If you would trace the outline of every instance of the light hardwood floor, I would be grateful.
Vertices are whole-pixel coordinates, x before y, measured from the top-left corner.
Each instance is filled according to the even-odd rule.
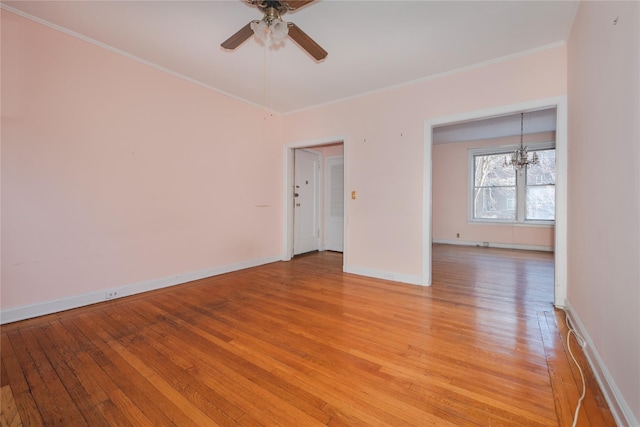
[[[433,245],[433,287],[421,287],[341,273],[342,255],[330,252],[318,253],[170,288],[2,326],[2,425],[124,426],[128,425],[231,426],[360,426],[569,426],[581,389],[578,371],[567,362],[564,316],[553,308],[553,255],[548,253]],[[615,424],[591,373],[587,370],[587,396],[580,412],[578,426],[611,426]],[[586,363],[577,346],[572,346],[584,368]]]

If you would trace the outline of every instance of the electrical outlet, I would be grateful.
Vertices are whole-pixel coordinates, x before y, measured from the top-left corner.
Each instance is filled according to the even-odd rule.
[[[456,238],[460,238],[460,233],[456,233]]]
[[[108,300],[113,299],[119,297],[119,291],[117,290],[107,290],[105,294],[105,300]]]

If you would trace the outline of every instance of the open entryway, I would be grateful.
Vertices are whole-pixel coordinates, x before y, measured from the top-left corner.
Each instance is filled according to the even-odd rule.
[[[343,140],[334,140],[311,144],[298,144],[285,147],[284,211],[283,244],[283,260],[288,260],[297,255],[326,250],[345,253],[345,225],[346,221],[345,202],[345,152]]]
[[[555,133],[555,216],[554,226],[551,230],[555,269],[554,283],[555,287],[554,304],[558,307],[564,307],[566,295],[567,231],[567,196],[566,192],[567,172],[567,135],[566,98],[558,97],[470,112],[448,117],[426,120],[425,125],[424,193],[423,240],[423,276],[424,284],[430,285],[432,281],[432,261],[433,221],[434,217],[433,202],[434,179],[433,174],[433,156],[434,128],[451,126],[449,128],[459,130],[461,123],[482,121],[486,123],[486,119],[506,117],[524,112],[531,112],[547,110],[553,112],[556,124]],[[457,243],[457,239],[464,240],[464,236],[455,233],[459,230],[448,230],[451,240],[442,243]],[[510,241],[515,242],[515,233],[523,231],[519,228],[513,227],[509,228],[505,227],[506,231],[512,233]],[[474,176],[466,170],[460,176]],[[522,134],[522,115],[520,135]],[[467,240],[474,240],[474,235]],[[464,178],[461,185],[465,186]],[[474,206],[470,202],[467,206]]]

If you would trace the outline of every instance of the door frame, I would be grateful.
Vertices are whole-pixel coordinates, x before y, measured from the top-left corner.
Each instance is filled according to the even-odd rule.
[[[445,117],[425,120],[424,135],[423,197],[423,233],[422,276],[424,285],[430,286],[432,281],[432,173],[433,127],[517,113],[528,110],[556,107],[556,199],[555,244],[554,253],[555,269],[554,306],[561,308],[565,307],[567,294],[567,191],[568,139],[567,96],[559,96],[520,103],[473,111]]]
[[[291,260],[293,256],[293,242],[294,232],[293,223],[294,217],[293,206],[294,202],[293,198],[294,182],[294,150],[303,148],[310,149],[338,143],[342,143],[344,148],[344,189],[345,201],[343,246],[344,250],[343,255],[343,272],[347,263],[348,256],[347,221],[348,214],[347,203],[348,174],[347,149],[348,144],[346,136],[335,136],[309,141],[303,141],[286,144],[283,149],[283,192],[282,203],[283,221],[282,226],[283,232],[282,249],[283,247],[281,259],[285,261]],[[320,184],[323,192],[324,190],[324,182],[321,180]]]

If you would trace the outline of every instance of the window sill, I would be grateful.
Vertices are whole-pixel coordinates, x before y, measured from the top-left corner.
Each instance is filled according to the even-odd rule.
[[[535,221],[519,222],[515,221],[495,220],[487,220],[471,219],[467,221],[468,224],[481,225],[513,226],[520,227],[530,227],[551,228],[555,227],[555,221]]]

